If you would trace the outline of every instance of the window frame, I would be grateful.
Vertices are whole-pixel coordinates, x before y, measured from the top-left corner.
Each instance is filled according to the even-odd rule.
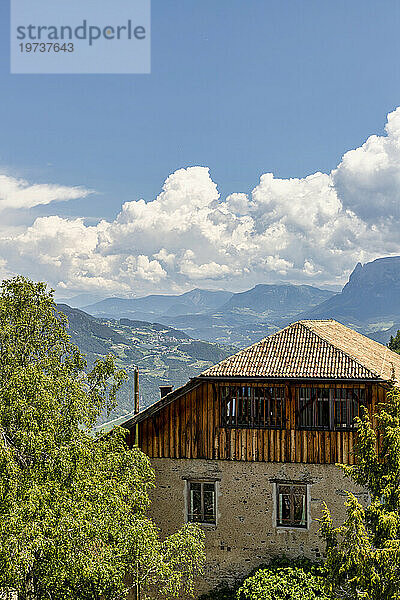
[[[279,481],[274,483],[275,489],[274,498],[275,496],[274,526],[279,530],[295,529],[298,530],[308,530],[311,522],[310,509],[309,501],[310,497],[309,484],[297,481]],[[279,515],[279,496],[281,495],[280,488],[283,487],[287,487],[291,488],[290,512],[291,512],[293,518],[289,522],[285,523],[280,522]],[[291,493],[294,488],[303,488],[304,492],[305,525],[303,525],[297,522],[294,518],[294,496],[296,495]]]
[[[286,398],[285,385],[265,385],[267,386],[246,384],[242,385],[227,385],[219,385],[219,391],[221,426],[226,428],[235,429],[269,429],[278,430],[286,428]],[[246,412],[247,420],[244,420],[243,416]]]
[[[202,526],[211,527],[217,527],[217,507],[218,485],[219,480],[215,479],[199,478],[193,477],[195,478],[185,478],[185,523],[195,523]],[[201,521],[193,520],[193,515],[191,512],[191,484],[200,484],[201,488],[200,494],[201,508],[200,510],[201,514]],[[213,521],[205,521],[204,498],[204,486],[205,484],[213,485],[213,513],[214,518]]]
[[[361,386],[346,387],[336,386],[323,387],[318,385],[310,386],[305,386],[295,385],[296,416],[295,429],[300,430],[341,431],[357,431],[357,426],[354,420],[356,416],[359,416],[361,406],[367,406],[368,402],[368,395],[369,391],[367,387]],[[343,404],[345,405],[346,421],[341,424],[337,419],[337,409],[340,404],[340,415],[343,415]],[[318,417],[323,414],[324,407],[323,404],[326,404],[325,409],[327,409],[328,423],[318,423]],[[301,406],[301,392],[310,391],[310,399]],[[347,397],[342,397],[346,391]],[[304,411],[309,410],[308,416]],[[353,397],[349,398],[349,391]],[[303,399],[307,397],[304,393]],[[311,424],[306,421],[312,421]]]

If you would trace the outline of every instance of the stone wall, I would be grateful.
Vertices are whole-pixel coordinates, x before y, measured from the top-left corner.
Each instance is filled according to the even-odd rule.
[[[283,554],[293,557],[303,555],[315,561],[323,556],[324,545],[318,534],[319,525],[317,520],[321,515],[321,502],[326,501],[335,520],[341,521],[344,517],[345,490],[353,491],[361,499],[366,499],[366,494],[349,480],[344,478],[339,468],[334,465],[218,461],[197,459],[151,459],[156,475],[156,487],[152,493],[150,515],[161,529],[163,537],[177,530],[186,520],[185,478],[215,478],[217,482],[217,526],[203,526],[206,532],[206,548],[207,562],[204,576],[197,587],[201,593],[222,583],[232,584],[260,565],[269,561],[272,556]],[[276,527],[274,480],[303,481],[309,484],[309,520],[308,529],[284,529]]]

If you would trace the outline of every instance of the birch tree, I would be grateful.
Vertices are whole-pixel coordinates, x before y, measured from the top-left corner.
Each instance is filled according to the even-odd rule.
[[[98,361],[90,372],[86,371],[85,358],[69,339],[66,317],[57,310],[52,294],[43,283],[35,284],[21,276],[2,282],[0,297],[0,589],[15,589],[20,600],[115,600],[125,597],[130,588],[140,583],[143,594],[172,596],[193,590],[194,578],[204,562],[203,532],[195,526],[186,526],[164,541],[160,540],[158,529],[145,513],[149,505],[149,492],[154,485],[154,475],[147,457],[137,448],[128,449],[123,429],[117,429],[106,436],[94,438],[91,434],[92,425],[105,406],[112,407],[119,387],[126,376],[116,366],[111,355]]]

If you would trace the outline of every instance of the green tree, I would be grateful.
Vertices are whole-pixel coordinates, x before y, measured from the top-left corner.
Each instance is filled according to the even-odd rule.
[[[389,343],[387,345],[389,349],[395,352],[400,354],[400,330],[397,330],[396,336],[395,337],[391,336],[390,339]]]
[[[181,590],[192,591],[194,577],[204,560],[203,533],[195,526],[186,526],[162,542],[156,527],[145,514],[149,503],[149,491],[154,485],[154,475],[147,457],[137,448],[128,449],[123,429],[116,429],[110,435],[94,438],[89,432],[104,406],[113,407],[119,386],[126,376],[117,369],[111,356],[97,362],[91,372],[85,373],[86,363],[78,348],[71,344],[67,331],[67,318],[57,310],[52,294],[43,283],[35,284],[21,276],[2,282],[0,297],[0,589],[9,588],[17,590],[20,600],[108,600],[125,597],[128,588],[140,582],[144,593],[153,589],[165,596],[175,596]]]
[[[364,487],[369,494],[369,500],[366,506],[362,505],[354,495],[349,493],[346,504],[347,518],[341,526],[335,528],[327,506],[324,507],[321,531],[327,545],[327,574],[331,587],[337,598],[376,600],[394,600],[400,597],[400,390],[392,386],[388,393],[387,402],[380,407],[376,416],[378,428],[374,430],[368,412],[364,410],[362,418],[358,419],[358,432],[355,454],[356,464],[352,466],[340,465],[346,475],[359,485]]]
[[[301,561],[275,559],[270,565],[257,571],[243,582],[236,595],[236,600],[329,600],[325,587],[322,568],[305,560]]]

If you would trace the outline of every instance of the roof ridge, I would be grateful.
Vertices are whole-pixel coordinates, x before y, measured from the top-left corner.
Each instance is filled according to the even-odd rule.
[[[340,353],[356,363],[360,368],[364,369],[376,377],[381,379],[382,375],[383,366],[379,375],[363,364],[356,358],[344,350],[343,350],[335,345],[329,340],[319,333],[313,330],[311,326],[306,325],[304,321],[299,321],[296,323],[300,324],[322,340],[334,348]],[[350,329],[338,321],[334,319],[324,319],[325,322],[331,321],[337,323],[343,327]],[[323,320],[321,320],[313,320],[319,322]]]

